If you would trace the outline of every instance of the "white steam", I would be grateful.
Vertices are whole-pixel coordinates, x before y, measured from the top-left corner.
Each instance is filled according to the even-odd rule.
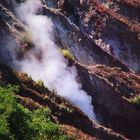
[[[64,59],[55,43],[54,44],[53,31],[53,24],[51,20],[46,16],[38,15],[36,13],[41,10],[42,5],[40,1],[38,0],[29,0],[19,6],[16,10],[17,13],[20,19],[29,26],[31,34],[32,34],[32,40],[35,45],[35,48],[28,52],[25,59],[21,62],[20,60],[21,71],[25,72],[32,76],[33,79],[36,80],[42,79],[44,83],[50,90],[54,90],[61,96],[62,96],[74,104],[78,107],[91,118],[95,120],[95,116],[93,111],[93,107],[91,104],[91,97],[86,94],[86,92],[81,89],[81,84],[79,84],[76,80],[77,73],[75,68],[73,67],[68,67],[67,65],[67,61]],[[36,56],[41,56],[40,59]]]

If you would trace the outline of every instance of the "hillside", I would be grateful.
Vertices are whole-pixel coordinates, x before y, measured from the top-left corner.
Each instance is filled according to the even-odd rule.
[[[0,140],[26,140],[28,139],[39,140],[115,140],[140,139],[140,75],[140,19],[140,4],[139,0],[119,0],[49,0],[1,0],[0,3],[0,102]]]

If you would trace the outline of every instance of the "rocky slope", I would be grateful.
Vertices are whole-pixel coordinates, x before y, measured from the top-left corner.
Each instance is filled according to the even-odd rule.
[[[140,108],[135,105],[131,101],[135,96],[139,96],[140,84],[140,77],[132,73],[126,72],[122,72],[120,69],[116,68],[109,68],[102,65],[91,66],[81,65],[83,66],[78,66],[79,72],[79,74],[83,82],[83,86],[86,91],[92,96],[94,106],[100,123],[107,127],[109,127],[118,132],[129,137],[136,139],[139,137],[139,124],[136,122],[139,122],[140,114]]]
[[[120,60],[124,63],[131,69],[138,73],[139,73],[139,63],[140,65],[139,58],[139,47],[140,41],[139,37],[140,33],[139,18],[139,1],[124,1],[122,0],[118,2],[114,0],[115,1],[99,1],[93,0],[83,1],[85,0],[79,1],[81,0],[69,1],[71,0],[63,1],[57,0],[57,4],[56,6],[56,1],[49,3],[49,1],[47,1],[48,5],[52,7],[60,10],[64,14],[83,31],[83,32],[88,34],[102,49],[111,54]],[[115,8],[114,8],[117,4],[118,10],[117,12]],[[100,4],[105,3],[104,6]],[[131,19],[132,16],[135,19]],[[133,14],[134,15],[129,15],[129,14]]]
[[[68,134],[72,135],[77,139],[87,139],[91,140],[98,139],[117,139],[125,139],[124,137],[114,132],[110,129],[108,129],[92,121],[84,114],[77,108],[71,104],[63,98],[59,96],[54,93],[50,93],[50,91],[42,85],[38,84],[31,79],[25,74],[23,73],[19,73],[15,71],[3,64],[0,64],[0,86],[4,86],[8,84],[18,85],[20,88],[19,92],[17,94],[22,104],[31,110],[32,110],[43,107],[49,107],[51,111],[51,117],[52,121],[58,123],[62,124],[62,128],[66,130]]]
[[[15,66],[15,59],[22,59],[24,55],[33,45],[29,40],[23,40],[23,36],[28,35],[24,33],[29,30],[24,24],[20,22],[15,13],[14,9],[16,1],[2,0],[0,2],[0,83],[1,87],[7,85],[8,83],[18,85],[20,86],[20,91],[17,95],[23,105],[32,110],[42,107],[49,107],[52,112],[51,121],[62,124],[62,128],[66,130],[68,134],[82,140],[87,139],[92,140],[97,139],[110,140],[130,138],[128,139],[140,139],[139,135],[140,131],[140,124],[138,123],[140,120],[140,105],[133,101],[140,96],[140,66],[140,34],[139,15],[140,5],[139,0],[129,1],[124,0],[120,1],[112,0],[113,4],[110,2],[98,0],[43,0],[43,10],[40,14],[50,17],[54,23],[55,33],[55,42],[60,48],[64,48],[70,51],[75,58],[75,62],[69,59],[69,65],[75,65],[78,71],[78,81],[82,83],[83,88],[92,98],[92,102],[96,116],[97,122],[92,121],[76,107],[66,100],[55,93],[52,93],[42,85],[39,85],[25,74],[18,72],[18,66]],[[13,58],[13,53],[16,53],[15,58]],[[11,49],[7,47],[10,43]],[[14,50],[16,45],[18,49]]]

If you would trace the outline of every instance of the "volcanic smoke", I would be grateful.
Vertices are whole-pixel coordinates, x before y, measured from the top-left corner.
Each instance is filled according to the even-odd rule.
[[[28,74],[35,80],[39,80],[41,79],[44,83],[49,89],[49,90],[54,91],[58,94],[66,99],[81,109],[89,118],[94,119],[95,119],[95,115],[93,111],[94,109],[91,103],[93,99],[89,96],[88,96],[86,92],[81,89],[82,88],[81,84],[77,82],[76,77],[77,77],[77,73],[75,67],[68,67],[67,64],[67,60],[63,57],[54,41],[53,27],[53,23],[50,18],[44,15],[39,15],[39,10],[40,12],[42,8],[42,4],[41,1],[37,0],[29,0],[24,3],[23,3],[18,7],[16,8],[16,12],[19,19],[29,27],[29,31],[31,34],[32,41],[35,46],[34,48],[27,53],[25,59],[19,62],[20,66],[20,70]],[[40,53],[41,57],[40,59],[39,59],[35,56]]]

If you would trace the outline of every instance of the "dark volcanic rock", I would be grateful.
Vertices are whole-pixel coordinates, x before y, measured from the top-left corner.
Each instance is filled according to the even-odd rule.
[[[54,10],[52,10],[46,7],[44,7],[44,11],[47,16],[51,17],[51,18],[53,21],[55,26],[54,26],[56,30],[59,46],[68,49],[78,60],[79,61],[86,64],[104,64],[111,67],[119,67],[123,69],[121,70],[128,71],[130,70],[122,63],[104,51],[94,43],[94,41],[81,31],[65,17],[59,12]]]
[[[135,22],[140,22],[140,13],[139,15],[140,11],[140,1],[138,0],[123,0],[119,1],[115,0],[113,1],[118,5],[119,9],[118,12],[126,17],[130,18],[129,19],[134,21]]]
[[[20,46],[19,40],[20,40],[21,33],[25,31],[26,29],[26,28],[15,16],[15,15],[2,5],[0,3],[0,44],[1,42],[0,47],[0,60],[5,63],[12,66],[12,65],[14,66],[13,60],[14,50],[15,48],[15,51],[18,51],[18,46]],[[0,2],[1,3],[3,3],[3,1]],[[16,55],[15,56],[16,58]]]
[[[126,16],[126,15],[122,13],[124,12],[114,11],[114,9],[108,9],[104,6],[98,4],[96,0],[90,0],[86,1],[82,0],[76,1],[77,0],[70,1],[72,0],[66,0],[59,8],[62,8],[61,12],[63,13],[74,23],[84,32],[88,34],[94,39],[102,39],[102,41],[106,44],[106,48],[101,46],[105,50],[107,50],[107,43],[109,46],[110,50],[109,52],[117,58],[124,63],[131,69],[138,73],[140,73],[140,67],[139,69],[140,61],[140,48],[139,50],[140,42],[140,27],[138,21],[128,20]],[[125,10],[125,8],[121,7],[120,6],[124,6],[128,7],[131,6],[136,12],[132,10],[126,10],[125,13],[127,12],[131,17],[131,14],[136,14],[135,18],[136,16],[139,20],[139,1],[127,1],[123,0],[118,2],[114,1],[115,4],[119,4],[120,9],[121,10]],[[66,5],[70,5],[73,10],[72,14],[67,10]],[[78,17],[77,19],[76,21],[76,17]],[[57,6],[55,7],[58,8]]]
[[[140,127],[140,123],[136,123],[140,121],[140,109],[135,106],[128,101],[127,99],[131,96],[137,95],[140,94],[140,77],[131,73],[126,73],[114,68],[111,69],[104,66],[98,65],[100,66],[86,66],[82,65],[82,67],[78,65],[79,74],[83,83],[83,87],[92,98],[94,107],[95,107],[95,112],[97,112],[98,119],[99,117],[99,122],[107,127],[110,127],[116,131],[130,138],[135,139],[139,139]]]

